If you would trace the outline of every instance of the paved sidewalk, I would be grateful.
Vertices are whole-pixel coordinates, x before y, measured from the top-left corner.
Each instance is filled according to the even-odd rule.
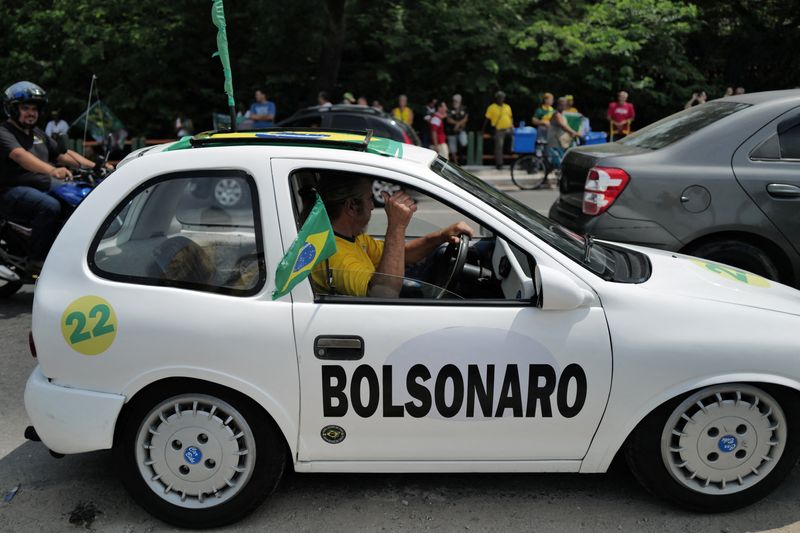
[[[510,165],[504,165],[502,169],[498,170],[494,166],[484,165],[476,166],[463,166],[464,169],[490,183],[499,189],[507,192],[520,190],[517,186],[512,183],[510,172]],[[550,180],[548,184],[542,186],[539,190],[543,191],[556,189],[557,185],[554,181]]]

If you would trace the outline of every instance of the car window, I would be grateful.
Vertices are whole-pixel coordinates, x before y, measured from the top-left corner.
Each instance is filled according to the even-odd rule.
[[[122,282],[170,286],[206,291],[245,295],[254,294],[262,287],[267,275],[258,221],[257,196],[253,180],[241,171],[185,173],[156,179],[141,187],[115,209],[98,232],[89,255],[91,269],[100,276]],[[235,205],[230,205],[229,197],[216,195],[221,185],[239,190],[241,195]]]
[[[320,128],[322,125],[322,116],[319,114],[313,114],[305,116],[299,118],[290,120],[282,124],[282,127],[297,127]]]
[[[756,160],[776,160],[780,159],[780,146],[777,133],[775,133],[768,138],[751,151],[750,158]]]
[[[401,142],[403,142],[402,134],[398,131],[391,129],[382,119],[375,117],[371,117],[369,120],[369,126],[373,131],[374,136],[390,139]]]
[[[687,109],[658,121],[617,141],[622,144],[646,149],[655,150],[661,149],[698,131],[730,115],[748,107],[750,104],[719,101],[713,101]]]
[[[366,117],[354,115],[333,113],[330,115],[331,123],[331,127],[336,129],[357,130],[361,131],[367,129],[367,122]]]
[[[378,272],[384,252],[388,219],[384,208],[376,207],[363,216],[354,209],[353,224],[367,223],[357,236],[343,231],[354,226],[341,222],[343,215],[330,206],[328,212],[336,236],[337,250],[334,256],[316,266],[309,279],[318,301],[334,302],[361,301],[365,298],[409,300],[458,300],[464,303],[496,302],[500,300],[521,305],[531,305],[533,259],[525,252],[497,236],[478,221],[426,192],[404,188],[415,204],[416,209],[406,230],[406,261],[402,278]],[[293,173],[289,181],[294,192],[295,213],[307,213],[309,208],[304,202],[313,203],[316,193],[327,199],[326,191],[332,190],[331,182],[336,183],[336,193],[341,195],[337,184],[343,180],[362,180],[363,190],[359,201],[373,207],[370,183],[376,180],[376,176],[326,170],[304,169]],[[441,229],[461,221],[472,230],[473,238],[448,242],[439,238]],[[413,262],[408,259],[416,250],[425,250]],[[302,226],[302,214],[298,219],[298,228]]]
[[[785,159],[800,160],[800,123],[784,131],[780,131],[778,135],[779,138],[780,152],[781,159]]]
[[[800,124],[795,124],[800,117],[795,117],[778,124],[777,131],[756,147],[750,154],[750,159],[761,160],[800,160]]]

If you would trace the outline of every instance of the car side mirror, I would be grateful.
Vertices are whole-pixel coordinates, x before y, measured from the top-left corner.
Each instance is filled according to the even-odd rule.
[[[536,290],[535,304],[543,310],[571,310],[590,305],[594,298],[591,292],[581,287],[571,278],[564,273],[554,268],[537,264],[534,273],[534,282]]]

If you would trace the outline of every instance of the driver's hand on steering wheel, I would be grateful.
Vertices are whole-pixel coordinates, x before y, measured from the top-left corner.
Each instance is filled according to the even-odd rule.
[[[398,191],[391,195],[391,196],[385,191],[381,193],[384,201],[388,224],[390,226],[396,226],[406,228],[410,222],[413,215],[417,208],[416,202],[406,193],[402,191]]]
[[[470,238],[474,237],[474,231],[465,221],[460,221],[440,230],[442,242],[450,242],[456,245],[459,241],[459,234],[467,234]]]

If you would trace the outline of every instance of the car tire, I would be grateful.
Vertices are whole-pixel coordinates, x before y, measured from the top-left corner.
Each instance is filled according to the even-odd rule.
[[[287,447],[275,422],[252,400],[222,387],[203,382],[186,382],[148,390],[135,397],[121,421],[114,448],[116,461],[124,485],[131,495],[144,509],[165,522],[184,528],[209,528],[223,526],[237,521],[254,510],[277,486],[286,467]]]
[[[246,197],[246,187],[242,180],[233,178],[223,178],[216,181],[213,186],[212,192],[214,200],[220,207],[227,208],[233,208],[237,207],[243,203]]]
[[[625,458],[633,474],[646,489],[689,510],[705,512],[726,512],[749,505],[761,499],[779,485],[791,470],[800,455],[800,415],[797,410],[798,394],[778,388],[766,389],[746,384],[727,384],[703,388],[664,405],[652,413],[638,426],[626,443]]]
[[[381,192],[387,192],[390,196],[395,192],[402,190],[403,188],[390,182],[379,180],[373,180],[372,187],[374,206],[381,208],[385,206]]]
[[[775,281],[780,281],[780,272],[774,261],[764,250],[757,246],[743,241],[726,239],[704,243],[689,249],[688,253],[695,256],[730,265]]]
[[[13,295],[22,287],[23,283],[20,281],[6,281],[0,280],[0,298],[7,298]]]

